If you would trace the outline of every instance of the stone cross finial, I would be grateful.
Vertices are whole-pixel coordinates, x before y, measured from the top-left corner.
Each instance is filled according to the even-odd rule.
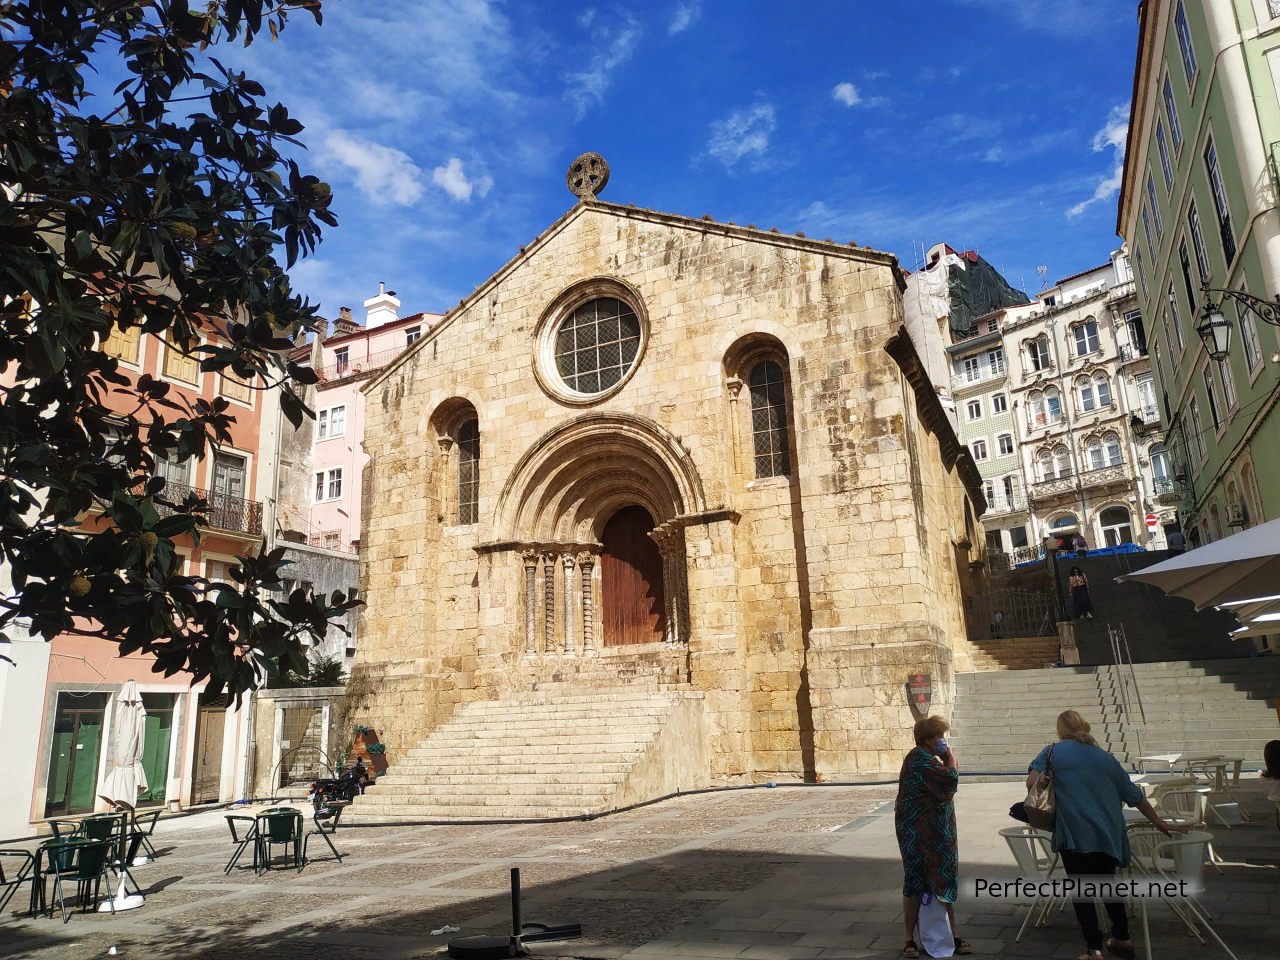
[[[609,165],[599,153],[589,152],[578,156],[570,165],[566,178],[566,183],[570,192],[581,199],[593,199],[606,187],[609,177]]]

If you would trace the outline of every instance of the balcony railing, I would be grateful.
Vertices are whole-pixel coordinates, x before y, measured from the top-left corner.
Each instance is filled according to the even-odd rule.
[[[977,371],[968,371],[961,369],[957,374],[957,389],[968,386],[1005,378],[1007,374],[1007,367],[1002,363],[997,368],[985,367]]]
[[[1108,293],[1108,300],[1118,300],[1134,294],[1136,289],[1134,280],[1129,280],[1111,287]]]
[[[1091,487],[1109,484],[1126,479],[1126,470],[1124,462],[1116,463],[1104,467],[1083,472],[1080,476],[1082,486]]]
[[[1142,346],[1127,345],[1121,345],[1118,349],[1118,355],[1120,362],[1128,362],[1148,356],[1148,350]]]
[[[996,492],[988,501],[988,508],[985,516],[991,516],[1022,511],[1026,511],[1026,498],[1020,491],[1010,496],[1002,492]]]
[[[1044,479],[1034,484],[1032,488],[1033,499],[1053,496],[1075,490],[1076,480],[1074,474],[1069,472],[1056,477]]]
[[[1153,479],[1153,490],[1156,495],[1171,493],[1175,490],[1175,483],[1172,477],[1164,476],[1155,476]]]
[[[206,527],[256,536],[262,535],[263,503],[194,487],[184,483],[170,481],[166,483],[163,496],[166,501],[180,505],[192,494],[206,502],[207,508],[204,512]],[[157,503],[157,511],[162,516],[169,516],[179,512],[177,508]]]
[[[1037,561],[1043,557],[1043,550],[1038,547],[1029,546],[1015,547],[1008,555],[1012,565],[1015,566],[1025,563]]]
[[[1056,426],[1062,423],[1063,419],[1061,413],[1055,416],[1051,416],[1047,414],[1030,417],[1028,425],[1029,429],[1034,430],[1043,428]]]
[[[317,372],[321,383],[330,382],[364,373],[371,372],[389,364],[405,350],[408,346],[398,346],[371,354],[362,354],[358,356],[334,361],[323,366]]]

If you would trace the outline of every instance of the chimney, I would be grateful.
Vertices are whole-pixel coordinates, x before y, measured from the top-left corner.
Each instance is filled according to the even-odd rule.
[[[366,329],[372,329],[398,320],[398,309],[401,304],[394,291],[386,291],[384,282],[379,282],[379,294],[363,302],[366,310]]]
[[[356,323],[352,317],[350,307],[342,306],[339,311],[339,318],[334,322],[333,336],[343,336],[361,329],[358,323]]]
[[[321,317],[317,317],[315,323],[315,336],[318,341],[323,342],[329,337],[329,321],[325,318]]]

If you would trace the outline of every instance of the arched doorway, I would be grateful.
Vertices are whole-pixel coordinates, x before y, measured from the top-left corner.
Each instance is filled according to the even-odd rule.
[[[601,566],[604,646],[616,646],[658,642],[664,639],[664,602],[661,558],[657,545],[649,535],[655,526],[652,516],[644,507],[633,505],[619,510],[606,523],[602,533]]]

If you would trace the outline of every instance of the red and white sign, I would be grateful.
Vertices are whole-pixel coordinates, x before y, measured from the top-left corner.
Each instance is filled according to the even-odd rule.
[[[929,674],[918,673],[909,675],[908,680],[908,691],[910,702],[922,712],[927,711],[931,701],[931,678]]]
[[[1145,517],[1145,521],[1147,526],[1152,529],[1156,528],[1159,523],[1158,517],[1154,514],[1148,513]]]

